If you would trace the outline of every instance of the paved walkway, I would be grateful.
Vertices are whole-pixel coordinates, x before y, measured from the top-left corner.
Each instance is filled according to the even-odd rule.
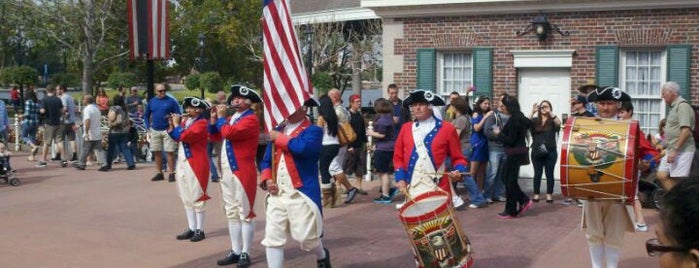
[[[209,188],[213,199],[209,204],[205,226],[206,240],[196,243],[175,240],[175,236],[185,228],[186,220],[174,183],[149,181],[154,169],[151,164],[139,163],[137,170],[127,171],[125,164],[116,164],[111,172],[98,172],[94,166],[85,171],[79,171],[73,168],[60,168],[56,162],[45,168],[35,168],[32,163],[25,161],[26,154],[17,153],[12,161],[23,184],[18,187],[0,184],[0,214],[3,218],[0,245],[0,267],[216,267],[216,262],[230,247],[226,223],[220,203],[218,183]],[[497,203],[486,208],[456,212],[475,250],[475,267],[590,267],[584,235],[577,228],[580,217],[580,208],[562,205],[558,196],[555,204],[538,203],[524,217],[513,220],[496,219],[496,214],[503,209],[504,203]],[[371,195],[358,197],[354,203],[325,211],[326,234],[324,243],[330,250],[333,267],[413,267],[412,255],[407,236],[393,206],[375,204],[370,201],[377,195],[378,183],[364,183]],[[654,236],[652,230],[658,220],[655,210],[645,210],[646,218],[652,228],[650,233],[627,233],[619,267],[657,267],[657,260],[646,255],[643,241]],[[315,267],[315,259],[312,254],[301,251],[296,243],[287,244],[285,267]],[[264,216],[258,218],[252,254],[253,267],[266,267],[264,250],[259,243],[263,236]],[[530,180],[521,180],[524,186],[530,185]]]

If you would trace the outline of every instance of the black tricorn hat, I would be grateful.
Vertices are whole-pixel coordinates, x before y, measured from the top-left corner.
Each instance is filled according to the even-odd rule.
[[[431,104],[435,106],[443,106],[447,103],[439,96],[430,91],[418,89],[410,93],[408,97],[403,101],[403,106],[408,109],[410,105],[414,103],[426,103]]]
[[[314,98],[315,97],[311,97],[304,102],[304,106],[309,107],[316,107],[320,106],[319,101]]]
[[[210,104],[206,101],[202,99],[195,97],[185,97],[183,101],[183,108],[192,107],[197,108],[206,109],[210,108]]]
[[[601,101],[631,101],[631,97],[621,89],[615,87],[608,86],[604,87],[598,88],[597,89],[589,93],[587,97],[588,101],[592,102]]]
[[[233,97],[237,96],[245,98],[250,100],[254,103],[258,103],[262,102],[262,100],[259,94],[254,90],[242,85],[232,85],[231,88],[231,93],[227,99],[227,104],[230,104],[233,98]]]

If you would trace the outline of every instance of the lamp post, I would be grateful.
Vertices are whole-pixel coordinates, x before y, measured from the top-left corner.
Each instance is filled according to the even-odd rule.
[[[306,65],[309,85],[312,87],[312,83],[309,83],[312,81],[313,67],[313,38],[314,30],[310,24],[306,24],[304,28],[304,34],[306,38],[307,54],[307,61]],[[313,108],[308,108],[308,114],[311,120],[311,122],[315,122],[315,118]],[[313,89],[313,97],[317,99],[319,94]]]
[[[122,36],[119,40],[119,45],[120,49],[119,53],[121,53],[123,52],[125,48],[125,43],[126,41]],[[124,57],[121,57],[120,62],[120,72],[122,72],[123,73],[125,69],[125,64]]]
[[[203,73],[204,61],[204,54],[203,56],[205,41],[205,36],[203,33],[199,33],[198,36],[198,46],[199,50],[198,65],[198,69],[199,73]],[[201,94],[201,98],[204,99],[204,88],[200,86]]]
[[[306,38],[307,52],[307,62],[306,66],[308,70],[307,69],[308,72],[309,80],[311,80],[313,72],[313,39],[314,31],[311,25],[307,24],[308,25],[305,25],[304,33]]]
[[[64,80],[67,74],[67,45],[65,44],[66,40],[65,36],[65,32],[62,32],[62,41],[63,41],[61,49],[62,49],[63,63],[63,74],[64,78],[63,78]]]

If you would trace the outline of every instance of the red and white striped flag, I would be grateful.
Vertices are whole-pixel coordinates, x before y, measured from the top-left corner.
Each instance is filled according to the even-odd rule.
[[[264,78],[264,92],[265,120],[267,131],[271,130],[302,106],[305,100],[311,98],[313,90],[299,50],[298,41],[289,10],[289,4],[287,0],[264,0],[263,18]]]
[[[169,59],[169,33],[168,10],[168,0],[127,0],[127,5],[129,25],[129,29],[130,57],[132,60],[136,58],[157,59]]]

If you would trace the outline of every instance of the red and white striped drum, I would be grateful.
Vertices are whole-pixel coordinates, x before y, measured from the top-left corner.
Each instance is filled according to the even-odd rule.
[[[595,118],[572,117],[567,120],[564,130],[560,157],[561,186],[562,194],[567,197],[582,199],[607,200],[624,200],[628,202],[633,202],[638,184],[637,154],[639,129],[637,121],[612,120]]]
[[[414,256],[419,267],[431,268],[452,267],[469,267],[473,264],[472,249],[470,244],[453,212],[449,194],[443,191],[431,191],[419,195],[405,203],[399,211],[399,215],[405,227],[412,244]]]

